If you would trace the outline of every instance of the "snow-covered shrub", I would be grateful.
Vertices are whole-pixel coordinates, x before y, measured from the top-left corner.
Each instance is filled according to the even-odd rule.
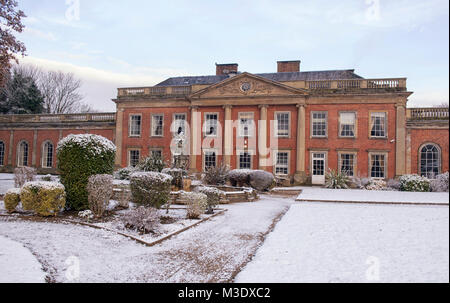
[[[189,219],[199,219],[202,214],[204,214],[208,206],[207,200],[207,196],[206,195],[202,193],[190,192],[183,192],[181,195],[182,199],[186,201],[186,205],[187,217]]]
[[[236,169],[229,171],[229,172],[227,176],[232,186],[237,186],[241,187],[246,186],[250,186],[250,175],[253,171],[249,169]]]
[[[371,179],[369,183],[365,186],[365,189],[370,190],[385,190],[387,187],[387,185],[385,181],[380,179]]]
[[[400,181],[395,179],[389,179],[387,182],[387,188],[394,190],[399,191],[401,186]]]
[[[142,234],[155,233],[157,232],[160,225],[160,216],[158,210],[151,208],[147,208],[143,206],[139,207],[129,211],[120,218],[125,227],[126,228],[134,230]]]
[[[206,195],[207,197],[207,212],[208,214],[212,214],[214,209],[219,203],[222,195],[224,195],[224,192],[214,187],[200,186],[195,189],[195,191]]]
[[[21,168],[16,168],[14,171],[14,179],[15,187],[18,188],[23,186],[26,182],[30,182],[35,180],[36,173],[36,169],[31,167],[19,167]]]
[[[130,188],[128,185],[124,184],[120,184],[115,186],[118,191],[118,193],[116,193],[116,198],[118,203],[120,207],[125,208],[129,208],[129,202],[131,199],[131,193]]]
[[[88,199],[87,184],[90,176],[98,174],[112,174],[114,170],[114,164],[116,148],[114,144],[109,140],[101,136],[89,134],[84,134],[80,135],[70,135],[62,139],[58,144],[57,148],[58,168],[61,175],[60,179],[66,189],[67,195],[67,207],[76,210],[84,210],[89,208]]]
[[[333,170],[331,168],[326,174],[326,179],[325,186],[326,188],[335,189],[345,189],[349,188],[348,184],[350,180],[348,176],[345,172]]]
[[[167,167],[167,165],[161,155],[152,152],[150,156],[143,159],[139,162],[137,166],[137,170],[141,171],[150,172],[162,172],[163,169]]]
[[[9,189],[6,193],[4,197],[4,201],[5,209],[10,213],[14,212],[19,204],[20,202],[20,188],[12,188],[14,189]]]
[[[94,175],[89,177],[87,186],[89,207],[92,212],[98,217],[102,217],[105,211],[109,204],[109,201],[112,195],[113,191],[113,179],[112,175],[103,174],[101,175]]]
[[[273,187],[275,182],[274,181],[275,179],[272,173],[261,170],[254,170],[250,172],[249,180],[250,184],[253,188],[258,190],[261,191],[266,191]]]
[[[52,182],[53,180],[53,179],[52,175],[48,174],[46,175],[42,177],[41,176],[41,181],[43,181]]]
[[[121,168],[114,173],[114,178],[120,180],[129,180],[132,173],[137,171],[137,168],[133,167],[130,166],[130,167]]]
[[[140,205],[153,207],[159,208],[168,201],[171,189],[172,176],[166,174],[155,172],[136,172],[131,175],[130,180],[130,186],[132,197],[132,201]]]
[[[447,173],[441,174],[436,176],[436,179],[432,180],[431,183],[431,188],[433,192],[449,192],[449,172],[445,172]]]
[[[79,217],[85,219],[89,220],[94,218],[94,213],[90,210],[86,210],[84,211],[80,211],[78,214]]]
[[[172,176],[172,185],[173,185],[180,189],[183,188],[183,177],[187,175],[187,171],[183,169],[179,168],[164,168],[162,171],[162,173]]]
[[[24,210],[34,211],[37,214],[43,216],[55,216],[64,208],[66,200],[65,188],[62,184],[55,182],[36,181],[38,182],[29,182],[25,183],[20,192],[20,198]]]
[[[419,192],[429,192],[431,188],[430,180],[424,177],[419,176],[414,174],[415,175],[405,175],[401,176],[399,180],[400,182],[400,190],[402,191]]]
[[[206,184],[213,185],[221,185],[225,184],[227,180],[227,176],[229,171],[228,166],[224,165],[218,165],[215,167],[210,167],[205,171],[203,179]]]

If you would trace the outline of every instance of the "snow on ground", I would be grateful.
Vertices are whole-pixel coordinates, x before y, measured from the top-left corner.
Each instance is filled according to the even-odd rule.
[[[444,282],[449,283],[449,206],[387,205],[321,203],[314,202],[293,205],[258,251],[255,257],[236,278],[236,282]]]
[[[40,263],[36,259],[30,251],[21,244],[4,237],[0,235],[0,283],[41,283],[45,282],[45,274]]]
[[[76,281],[83,282],[222,282],[230,280],[262,243],[262,235],[268,232],[274,220],[291,205],[294,199],[276,198],[263,195],[258,202],[232,204],[223,206],[228,211],[153,247],[146,247],[129,239],[111,232],[76,225],[10,220],[0,217],[0,234],[23,244],[33,252],[44,266],[51,281],[60,282]],[[73,278],[73,266],[77,263],[72,260],[79,260],[79,278],[75,280],[68,280],[65,273],[72,273],[68,276]]]
[[[389,191],[373,191],[365,190],[343,189],[330,189],[314,187],[302,187],[302,193],[298,196],[297,200],[308,201],[312,201],[316,200],[323,201],[328,201],[332,202],[337,201],[362,202],[407,203],[422,203],[449,204],[449,193],[445,192],[441,193],[431,192],[411,192]]]

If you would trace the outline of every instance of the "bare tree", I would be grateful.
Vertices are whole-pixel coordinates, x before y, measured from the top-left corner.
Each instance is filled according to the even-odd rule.
[[[447,102],[442,102],[441,104],[437,105],[433,106],[435,107],[440,108],[449,108],[449,103]]]

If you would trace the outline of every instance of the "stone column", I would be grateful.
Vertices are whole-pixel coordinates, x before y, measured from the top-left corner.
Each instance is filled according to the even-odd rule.
[[[232,106],[230,105],[226,105],[224,106],[225,112],[225,116],[224,137],[224,164],[231,168],[231,157],[233,153],[233,129],[232,110]]]
[[[267,159],[268,155],[267,150],[267,115],[268,105],[261,105],[260,108],[260,117],[258,127],[258,147],[259,165],[259,169],[262,170],[267,170]]]
[[[115,141],[116,147],[116,153],[115,166],[117,167],[121,167],[122,165],[122,154],[123,134],[123,123],[124,109],[120,108],[117,109],[116,124],[116,137]]]
[[[14,139],[14,130],[11,130],[10,133],[10,139],[8,155],[8,165],[11,166],[13,165],[13,157]]]
[[[38,135],[37,130],[34,130],[33,140],[32,161],[32,167],[38,167],[39,165],[37,163],[37,150],[39,147],[37,145],[37,139]]]
[[[395,106],[397,110],[396,119],[396,171],[395,175],[400,176],[406,174],[406,104],[399,104]]]
[[[198,117],[198,108],[196,107],[190,107],[191,111],[190,130],[189,134],[190,146],[190,172],[192,173],[197,172],[197,156],[199,147],[198,144],[198,139],[200,135],[201,137],[201,129],[198,129],[198,122],[199,124]]]
[[[306,180],[305,160],[306,148],[306,123],[305,104],[297,104],[298,111],[297,118],[297,135],[296,158],[296,171],[294,179],[297,184],[303,184]]]

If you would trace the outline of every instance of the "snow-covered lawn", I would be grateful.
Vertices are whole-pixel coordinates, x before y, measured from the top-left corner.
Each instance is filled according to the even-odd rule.
[[[264,234],[268,232],[275,220],[293,203],[293,199],[276,198],[262,195],[259,202],[233,204],[224,206],[228,211],[153,247],[147,247],[115,233],[78,225],[23,221],[0,217],[0,234],[21,243],[33,252],[46,270],[49,280],[57,282],[68,282],[66,273],[70,273],[69,277],[73,277],[74,268],[79,260],[80,276],[74,281],[87,282],[222,282],[231,280],[234,276],[255,252],[262,242]]]
[[[366,204],[316,203],[301,203],[293,205],[266,240],[253,259],[236,278],[235,282],[444,282],[449,283],[449,206],[385,205]]]
[[[302,187],[302,193],[298,196],[297,200],[302,201],[324,201],[334,202],[339,201],[356,202],[369,202],[392,203],[417,204],[449,204],[449,193],[447,192],[440,193],[432,192],[411,192],[389,191],[376,191],[347,189],[330,189],[314,187]]]
[[[11,240],[0,235],[0,283],[41,283],[45,282],[45,277],[46,275],[42,269],[41,265],[29,250],[19,243]]]

